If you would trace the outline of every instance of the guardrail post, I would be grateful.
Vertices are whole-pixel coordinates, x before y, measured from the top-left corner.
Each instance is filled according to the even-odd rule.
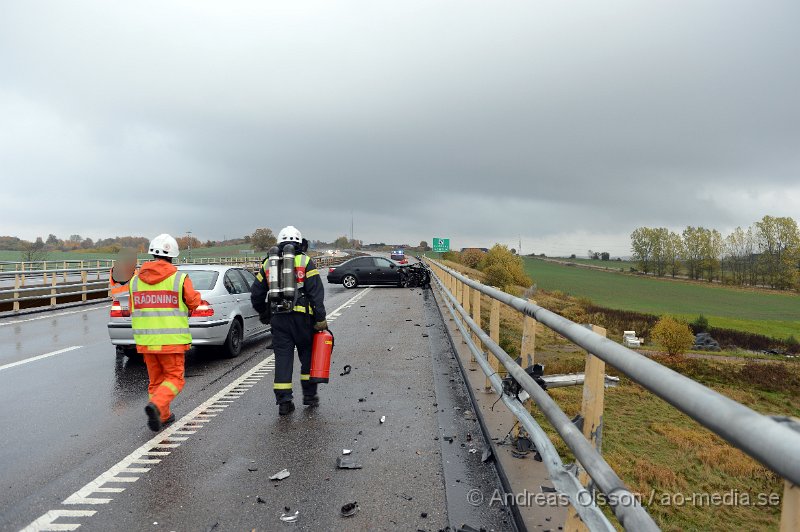
[[[481,292],[475,289],[472,293],[473,300],[472,303],[472,318],[480,329],[481,326]],[[472,336],[473,343],[482,351],[482,344],[477,336],[473,331]],[[477,365],[477,363],[473,356],[470,366],[474,369]]]
[[[84,302],[88,301],[87,300],[87,280],[88,276],[86,270],[82,270],[81,273],[82,291],[81,300]]]
[[[25,285],[25,273],[24,275],[25,268],[25,264],[23,261],[20,266],[20,271],[22,272],[21,277],[21,285],[19,286],[24,287]]]
[[[522,361],[525,365],[522,367],[528,367],[534,363],[535,347],[536,321],[535,319],[527,315],[523,315],[523,333],[521,343],[520,356]],[[536,300],[528,299],[529,303],[536,305]]]
[[[599,453],[601,452],[604,402],[605,378],[605,362],[588,352],[586,358],[584,386],[581,413],[583,420],[583,436],[592,443]],[[574,509],[571,507],[565,525],[565,530],[574,532],[588,530]],[[581,484],[588,487],[591,479],[583,467],[580,467],[578,477]],[[606,329],[598,326],[590,325],[592,331],[604,337],[608,335]]]
[[[63,273],[63,277],[64,283],[67,283],[68,281],[68,275],[66,271],[67,269],[67,262],[66,259],[63,263],[63,269],[65,270]]]
[[[51,276],[51,285],[50,294],[51,296],[50,301],[50,305],[54,307],[55,305],[56,307],[56,301],[57,287],[56,289],[57,277],[55,273]]]
[[[96,262],[97,271],[96,269],[96,280],[100,281],[100,262],[98,259]]]
[[[463,284],[463,295],[462,293],[463,302],[462,304],[467,315],[471,316],[471,289],[467,284]],[[466,338],[464,338],[463,342],[466,346]],[[475,363],[471,358],[471,366]]]
[[[495,299],[491,298],[490,323],[490,328],[489,335],[492,340],[499,345],[500,339],[499,331],[500,329],[500,301]],[[487,351],[490,363],[494,372],[499,374],[502,379],[505,375],[500,372],[500,364],[498,359],[494,355]],[[485,383],[485,391],[491,391],[492,389],[490,381],[487,376]]]
[[[19,292],[16,291],[20,288],[20,275],[16,273],[15,278],[15,282],[14,286],[15,290],[13,295],[14,299],[13,306],[13,311],[17,313],[20,309],[19,297]]]
[[[44,270],[43,277],[43,285],[47,285],[48,283],[48,278],[46,270],[47,270],[47,262],[43,260],[42,265],[42,270]]]
[[[800,529],[800,486],[795,485],[786,479],[784,489],[782,511],[780,525],[780,532],[794,532]]]

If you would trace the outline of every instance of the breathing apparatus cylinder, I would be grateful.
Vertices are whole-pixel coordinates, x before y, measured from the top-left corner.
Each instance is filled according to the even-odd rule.
[[[281,272],[282,298],[285,300],[293,300],[296,293],[295,260],[295,247],[290,244],[284,245],[281,262],[282,264]]]
[[[268,252],[268,263],[269,267],[268,280],[269,291],[268,292],[268,299],[271,301],[277,301],[281,300],[280,271],[281,266],[280,251],[277,246],[272,246]]]

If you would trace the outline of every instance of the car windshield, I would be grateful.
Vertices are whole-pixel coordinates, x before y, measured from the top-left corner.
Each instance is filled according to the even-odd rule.
[[[216,284],[219,274],[218,272],[211,270],[183,270],[189,277],[195,290],[212,290]]]

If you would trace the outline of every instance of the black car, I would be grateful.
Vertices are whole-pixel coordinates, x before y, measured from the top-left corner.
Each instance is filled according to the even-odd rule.
[[[400,273],[401,267],[384,257],[363,256],[354,258],[334,268],[330,268],[327,278],[328,282],[334,284],[342,284],[349,289],[362,285],[400,285]]]

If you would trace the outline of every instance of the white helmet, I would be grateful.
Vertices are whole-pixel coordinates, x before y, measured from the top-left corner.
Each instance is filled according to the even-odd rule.
[[[278,236],[278,243],[289,242],[302,243],[302,234],[298,229],[293,226],[288,226],[283,228],[280,232]]]
[[[177,241],[170,234],[160,234],[150,242],[148,253],[155,256],[162,256],[174,258],[179,256],[179,247]]]

